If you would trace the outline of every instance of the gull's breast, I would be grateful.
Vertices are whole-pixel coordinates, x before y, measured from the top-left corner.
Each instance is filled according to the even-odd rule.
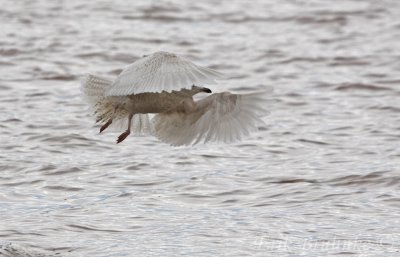
[[[129,98],[129,103],[127,107],[128,111],[132,113],[160,113],[168,111],[173,110],[179,106],[184,99],[172,93],[162,92],[164,93],[141,93],[136,95],[132,95],[128,96]]]

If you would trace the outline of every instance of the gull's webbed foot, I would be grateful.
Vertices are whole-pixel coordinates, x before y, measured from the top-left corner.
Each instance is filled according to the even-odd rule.
[[[130,133],[130,131],[128,130],[126,131],[119,136],[117,140],[117,144],[122,142],[122,141],[126,139],[126,138]]]

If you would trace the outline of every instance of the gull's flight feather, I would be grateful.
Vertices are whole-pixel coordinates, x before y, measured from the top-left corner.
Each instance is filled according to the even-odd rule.
[[[186,145],[193,145],[202,142],[206,143],[211,141],[228,143],[240,140],[243,136],[247,136],[251,132],[257,130],[259,126],[265,124],[261,118],[269,113],[264,107],[264,103],[266,96],[266,92],[247,94],[241,95],[225,92],[211,95],[197,102],[194,112],[187,113],[176,111],[157,114],[152,121],[154,125],[155,134],[160,140],[175,146]]]
[[[126,67],[115,80],[106,92],[106,96],[119,96],[149,92],[163,92],[161,91],[172,92],[173,90],[190,89],[193,85],[210,84],[215,83],[215,79],[223,78],[223,74],[208,68],[199,66],[175,54],[164,52],[157,52],[153,54],[140,59]]]

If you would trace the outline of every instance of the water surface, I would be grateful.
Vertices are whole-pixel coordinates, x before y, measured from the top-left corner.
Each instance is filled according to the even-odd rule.
[[[181,1],[68,1],[20,1],[2,0],[0,14],[0,111],[0,253],[6,256],[397,256],[400,250],[400,143],[400,19],[400,2],[394,0],[372,1],[293,1],[200,1],[188,3]],[[130,137],[121,144],[115,145],[116,134],[100,134],[80,96],[79,79],[87,72],[114,78],[124,66],[143,55],[161,50],[176,52],[198,63],[230,75],[230,79],[210,88],[217,93],[226,90],[239,93],[274,87],[270,100],[265,103],[271,111],[260,131],[236,144],[216,144],[173,148],[151,137]]]

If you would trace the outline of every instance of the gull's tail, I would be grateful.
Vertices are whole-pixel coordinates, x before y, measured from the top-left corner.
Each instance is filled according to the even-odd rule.
[[[109,88],[111,86],[112,82],[112,81],[105,78],[89,74],[86,74],[84,78],[81,81],[81,90],[87,100],[96,102],[100,99],[101,99],[105,98],[104,94],[105,90]]]
[[[128,113],[120,113],[122,112],[117,110],[121,109],[121,103],[118,98],[112,97],[105,97],[105,91],[112,85],[112,81],[105,78],[94,75],[88,74],[81,80],[81,90],[83,94],[84,99],[89,103],[90,111],[94,112],[96,118],[96,122],[106,122],[111,119],[115,119],[119,116],[123,117],[128,115]]]

